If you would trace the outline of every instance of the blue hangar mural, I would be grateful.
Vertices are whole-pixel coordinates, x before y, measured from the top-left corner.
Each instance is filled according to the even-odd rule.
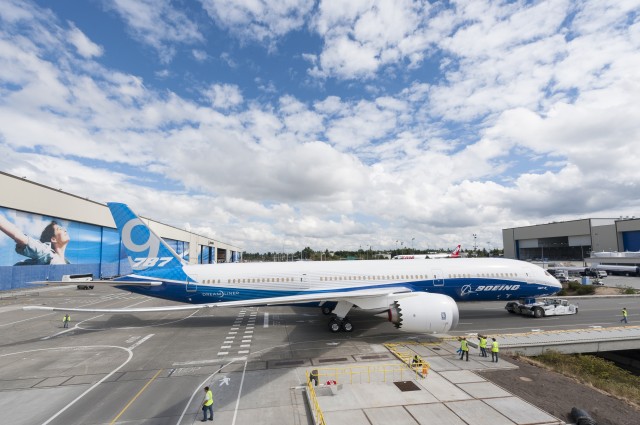
[[[30,213],[0,207],[0,290],[5,290],[32,286],[28,282],[48,280],[61,280],[63,275],[78,274],[93,274],[94,278],[108,278],[130,273],[131,269],[125,253],[117,230],[100,226]],[[188,261],[189,242],[164,239],[176,252]]]

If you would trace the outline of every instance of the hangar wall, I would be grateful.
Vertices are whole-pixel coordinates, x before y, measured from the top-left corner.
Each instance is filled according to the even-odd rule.
[[[599,218],[581,219],[563,222],[556,222],[515,228],[503,229],[504,257],[513,259],[550,261],[559,260],[583,261],[590,256],[592,252],[640,251],[640,219],[628,219]]]
[[[31,281],[60,280],[63,275],[91,273],[97,278],[114,276],[130,272],[130,267],[122,249],[120,239],[108,207],[104,204],[6,173],[0,172],[0,261],[0,290],[24,287]],[[190,263],[206,263],[240,261],[241,248],[146,218],[141,217],[153,231],[163,238],[177,253]],[[54,221],[66,231],[70,239],[65,247],[64,258],[52,254],[51,242],[41,242],[43,230]],[[18,250],[12,234],[29,236],[29,245]]]

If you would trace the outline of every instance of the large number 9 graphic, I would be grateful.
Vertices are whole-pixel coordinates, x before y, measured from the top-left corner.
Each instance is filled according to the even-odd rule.
[[[158,238],[149,231],[139,218],[135,218],[128,221],[122,228],[122,241],[126,249],[131,252],[142,253],[143,257],[146,261],[139,261],[142,259],[137,257],[135,262],[131,262],[133,270],[142,270],[153,266],[158,260],[158,255],[160,242]],[[136,243],[145,237],[147,239],[142,243]],[[135,228],[141,226],[137,229]]]

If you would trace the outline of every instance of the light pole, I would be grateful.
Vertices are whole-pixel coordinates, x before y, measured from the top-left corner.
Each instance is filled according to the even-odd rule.
[[[414,252],[414,242],[415,238],[412,238],[411,241],[411,245],[412,255]]]
[[[476,242],[477,238],[477,234],[474,233],[473,235],[474,241],[474,251],[476,251],[476,256],[477,254],[477,246]]]

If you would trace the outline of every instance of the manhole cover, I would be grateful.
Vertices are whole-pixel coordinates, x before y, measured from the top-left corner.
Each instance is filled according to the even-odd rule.
[[[394,383],[400,390],[404,392],[409,391],[418,391],[421,389],[412,381],[397,381],[399,382],[394,382]]]
[[[526,382],[532,382],[532,379],[527,377],[520,377],[519,379]]]

